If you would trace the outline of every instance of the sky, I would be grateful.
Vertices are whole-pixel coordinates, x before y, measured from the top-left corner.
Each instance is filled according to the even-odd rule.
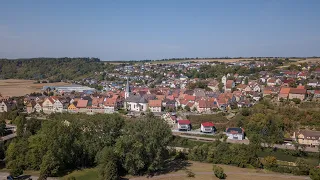
[[[0,1],[0,58],[64,57],[96,57],[102,60],[130,60],[159,59],[181,57],[221,57],[282,56],[320,56],[320,0],[225,0],[221,1],[215,0],[84,0],[35,0],[29,1],[11,0],[9,1]]]

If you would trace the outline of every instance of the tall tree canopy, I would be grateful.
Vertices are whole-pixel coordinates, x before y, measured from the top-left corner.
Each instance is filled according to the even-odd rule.
[[[155,118],[149,119],[143,119],[138,121],[134,123],[129,123],[124,129],[123,134],[118,140],[116,144],[115,151],[119,156],[122,162],[121,162],[125,170],[126,170],[131,174],[139,174],[146,171],[151,172],[156,171],[162,169],[164,165],[164,161],[168,155],[167,147],[172,137],[171,131],[168,125],[163,121],[159,119]]]

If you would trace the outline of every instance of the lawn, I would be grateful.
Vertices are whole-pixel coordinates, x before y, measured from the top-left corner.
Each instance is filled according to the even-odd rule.
[[[97,180],[98,178],[98,172],[97,168],[89,168],[91,169],[86,169],[73,171],[73,172],[61,178],[61,180],[66,180],[69,178],[67,177],[72,177],[72,176],[76,178],[76,180]]]

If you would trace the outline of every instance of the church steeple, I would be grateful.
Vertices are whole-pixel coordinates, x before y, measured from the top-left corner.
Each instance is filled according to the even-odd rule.
[[[127,80],[125,92],[125,100],[128,96],[129,98],[130,91],[129,78],[128,76],[127,79]]]

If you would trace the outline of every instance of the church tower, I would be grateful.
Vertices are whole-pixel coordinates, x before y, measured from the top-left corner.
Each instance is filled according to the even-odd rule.
[[[130,87],[129,82],[129,78],[127,78],[127,80],[125,92],[125,99],[127,99],[129,97],[130,93]]]
[[[224,85],[225,86],[226,86],[227,78],[226,76],[223,76],[221,80],[221,81]]]

